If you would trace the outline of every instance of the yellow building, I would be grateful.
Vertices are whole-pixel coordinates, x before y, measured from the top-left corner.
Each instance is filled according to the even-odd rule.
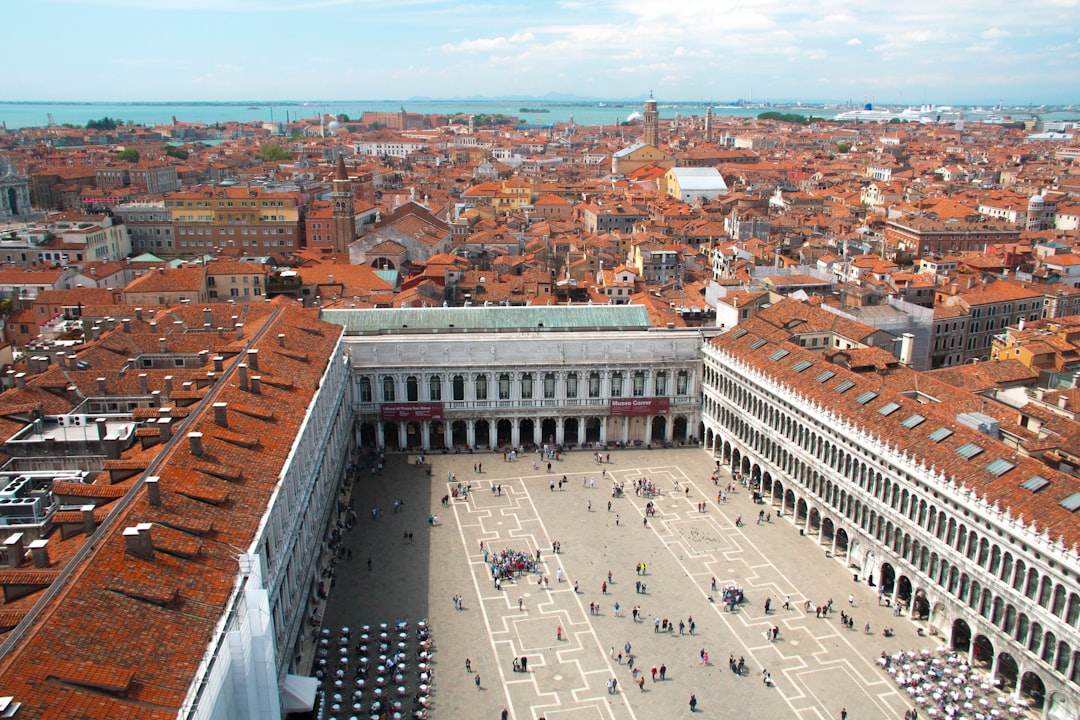
[[[294,194],[286,192],[267,192],[262,187],[210,187],[165,195],[165,207],[170,214],[177,254],[204,254],[218,251],[227,255],[266,255],[287,256],[301,246],[300,209]]]

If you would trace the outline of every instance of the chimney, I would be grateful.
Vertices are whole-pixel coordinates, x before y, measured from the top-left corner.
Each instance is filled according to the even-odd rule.
[[[214,417],[216,425],[226,428],[228,427],[227,402],[216,402],[212,405],[214,412]]]
[[[5,539],[4,543],[7,553],[7,567],[11,569],[15,569],[21,566],[24,555],[24,537],[23,533],[13,533]]]
[[[198,457],[203,455],[203,434],[199,432],[190,432],[188,434],[189,446],[191,454]]]
[[[146,560],[153,561],[155,557],[152,543],[151,532],[152,525],[149,523],[141,523],[137,525],[130,527],[124,529],[123,533],[125,540],[125,549],[127,553]]]
[[[131,332],[131,318],[122,318],[123,332],[129,335]]]
[[[77,364],[78,360],[76,354],[68,354],[67,357],[67,365],[68,369],[73,370],[77,368]]]
[[[106,328],[109,330],[113,330],[115,327],[115,318],[111,317],[105,318]]]
[[[94,418],[93,425],[96,429],[97,437],[98,441],[104,441],[108,433],[107,420],[104,418]]]
[[[101,328],[99,324],[94,324],[90,329],[90,337],[91,341],[96,341],[99,337],[101,332]]]
[[[159,337],[159,352],[163,354],[167,352],[166,345],[166,337]]]
[[[97,377],[97,389],[99,395],[107,395],[106,384],[106,378],[102,377]]]
[[[26,372],[20,372],[15,375],[15,385],[17,388],[24,389],[26,388]]]
[[[247,363],[250,368],[254,370],[259,370],[258,359],[258,349],[251,349],[247,351]]]
[[[137,320],[141,321],[142,319],[143,308],[141,307],[136,307],[135,310],[135,314],[136,320]]]
[[[171,439],[171,417],[163,416],[158,418],[157,423],[160,437],[162,442],[167,444]]]
[[[1067,395],[1063,394],[1058,396],[1058,407],[1061,409],[1065,409],[1068,407],[1068,403],[1069,399],[1068,399]]]
[[[239,376],[240,380],[239,385],[241,390],[248,391],[248,373],[247,375],[248,368],[247,364],[242,363],[238,366],[239,370]]]
[[[162,506],[159,480],[160,480],[159,476],[149,476],[145,481],[148,492],[148,501],[151,506],[160,508]]]
[[[148,373],[140,373],[138,376],[139,381],[140,393],[141,394],[145,395],[149,393],[148,382]]]
[[[96,523],[94,519],[94,513],[96,506],[92,505],[84,505],[80,507],[83,518],[84,531],[87,536],[91,536],[96,529]]]
[[[172,386],[173,376],[168,375],[164,377],[164,395],[166,399],[170,397],[172,392]]]
[[[236,339],[243,339],[243,327],[244,327],[243,323],[236,323],[235,327],[236,335],[235,334]]]
[[[34,567],[40,569],[45,569],[50,567],[50,560],[47,546],[49,541],[46,539],[38,539],[33,541],[28,545],[31,551],[32,559]]]
[[[250,389],[253,394],[261,394],[261,376],[257,375],[251,377],[251,382]]]
[[[203,319],[205,325],[212,325],[212,309],[206,306],[203,310]]]
[[[223,364],[224,358],[221,356],[215,356],[211,359],[213,360],[214,372],[219,373],[223,372]]]
[[[68,385],[65,390],[68,401],[73,405],[77,405],[81,400],[77,388],[73,385]]]
[[[286,336],[284,333],[280,333],[277,335],[278,343],[279,347],[285,347],[285,342]]]
[[[904,333],[901,338],[900,363],[906,366],[911,366],[913,355],[914,335],[911,333]]]

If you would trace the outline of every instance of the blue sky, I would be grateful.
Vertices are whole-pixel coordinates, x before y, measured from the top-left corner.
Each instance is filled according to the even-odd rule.
[[[36,0],[4,3],[6,70],[0,79],[0,100],[96,101],[390,99],[568,93],[591,98],[642,98],[652,89],[658,99],[723,101],[737,98],[922,103],[1080,103],[1080,0],[615,0],[507,0],[503,2],[436,0]]]

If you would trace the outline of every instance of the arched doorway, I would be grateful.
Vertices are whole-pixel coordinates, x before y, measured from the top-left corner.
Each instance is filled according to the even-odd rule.
[[[1041,710],[1045,700],[1045,687],[1043,682],[1039,676],[1032,672],[1025,672],[1022,677],[1020,683],[1020,697],[1030,699],[1031,703],[1029,707],[1035,710]]]
[[[440,449],[446,446],[444,434],[445,430],[444,422],[439,421],[432,421],[429,429],[430,449]]]
[[[497,443],[500,448],[511,444],[512,436],[512,424],[510,420],[505,418],[497,421],[496,426],[496,433]]]
[[[384,422],[383,427],[384,446],[389,449],[398,449],[399,443],[399,431],[397,423],[392,421]]]
[[[891,594],[895,587],[895,569],[888,563],[883,563],[881,567],[880,576],[880,589],[883,594]]]
[[[689,439],[687,434],[688,428],[688,424],[686,418],[682,416],[674,418],[672,429],[674,442],[685,442]]]
[[[541,423],[542,444],[546,444],[551,445],[555,443],[557,422],[554,418],[544,418]]]
[[[988,668],[992,664],[994,657],[994,649],[990,640],[985,635],[976,635],[973,641],[971,653],[970,657],[971,665],[982,668]]]
[[[360,425],[360,447],[374,447],[377,445],[376,436],[376,429],[374,424],[369,422],[365,422]]]
[[[585,437],[587,443],[599,443],[601,436],[601,422],[599,418],[595,417],[586,418],[585,425]]]
[[[898,602],[906,605],[910,604],[912,593],[912,585],[908,577],[904,575],[901,575],[898,580],[896,598]]]
[[[570,445],[574,445],[577,443],[579,432],[579,420],[576,418],[567,418],[564,422],[564,443]]]
[[[795,506],[795,522],[799,524],[804,523],[806,518],[808,509],[807,502],[803,499],[799,499]]]
[[[724,440],[721,456],[722,461],[728,464],[730,464],[732,460],[732,448],[730,442]]]
[[[659,415],[653,418],[651,425],[651,432],[652,442],[657,444],[666,442],[667,417]]]
[[[848,535],[846,530],[842,528],[838,528],[835,532],[835,557],[846,557],[848,553],[849,540]]]
[[[826,517],[821,520],[820,542],[830,547],[834,539],[835,531],[834,523],[830,518]]]
[[[477,447],[485,447],[489,444],[490,438],[490,425],[488,420],[482,419],[475,422],[475,442]]]
[[[420,423],[416,421],[411,421],[406,424],[406,443],[407,449],[419,448],[422,447],[422,439]]]
[[[531,418],[521,419],[519,426],[519,441],[522,446],[531,446],[534,444],[535,434],[535,423]]]
[[[1015,690],[1017,683],[1019,674],[1017,662],[1008,652],[1003,652],[998,655],[997,662],[997,668],[995,676],[1001,683],[1001,688],[1004,693],[1010,694]]]
[[[451,428],[451,444],[455,447],[465,447],[468,445],[467,434],[467,425],[465,421],[461,420],[452,421]]]
[[[760,493],[764,496],[771,495],[773,480],[771,474],[766,471],[762,476]]]
[[[915,592],[912,604],[911,617],[915,620],[926,620],[929,616],[929,611],[930,607],[929,602],[924,591],[921,589]]]
[[[797,508],[796,497],[792,490],[788,490],[784,493],[781,514],[789,508],[793,509]]]
[[[970,650],[972,637],[970,627],[965,620],[958,618],[953,622],[950,645],[951,649],[961,652],[967,652]]]

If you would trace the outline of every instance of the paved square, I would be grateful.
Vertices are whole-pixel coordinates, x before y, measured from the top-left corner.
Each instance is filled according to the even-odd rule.
[[[724,502],[717,503],[718,490],[731,481],[725,468],[717,487],[711,478],[716,459],[702,449],[612,451],[610,463],[595,464],[591,450],[566,453],[546,473],[547,461],[528,454],[511,464],[495,453],[429,455],[431,476],[409,455],[390,455],[382,477],[363,469],[350,494],[358,524],[344,538],[353,558],[339,563],[324,618],[327,627],[427,617],[435,639],[433,719],[498,718],[505,707],[512,718],[534,720],[648,719],[688,713],[690,693],[697,695],[697,713],[711,717],[833,719],[846,706],[850,720],[902,717],[909,704],[873,661],[883,651],[927,646],[910,624],[878,606],[874,589],[852,581],[852,574],[811,537],[801,537],[788,517],[757,525],[758,506],[741,486]],[[539,573],[526,573],[496,589],[480,543],[488,550],[540,551]],[[856,631],[841,629],[838,608],[827,620],[803,611],[804,602],[844,601],[854,592]],[[719,586],[743,587],[747,601],[730,614],[710,588],[713,577]],[[633,494],[634,482],[645,476],[663,491],[654,499],[656,514],[644,523],[647,499]],[[747,671],[740,678],[727,669],[729,655],[745,657]],[[622,653],[629,642],[644,688],[640,688]],[[459,484],[472,484],[468,499],[440,500]],[[528,672],[514,672],[513,659],[527,656]],[[612,482],[625,482],[626,495],[612,498]],[[671,621],[673,632],[656,632],[655,619]],[[665,680],[652,680],[651,669],[666,666]],[[896,637],[882,638],[879,629],[894,624]],[[765,631],[776,626],[780,637],[769,641]],[[463,596],[462,610],[454,609],[454,595]],[[773,687],[763,684],[763,671],[771,673]],[[607,691],[610,678],[618,679],[617,692]],[[647,565],[644,576],[634,572],[639,562]],[[771,598],[771,613],[764,615],[764,599]],[[394,512],[394,500],[405,501],[402,511]],[[561,543],[561,553],[552,554],[552,542]],[[640,622],[632,618],[633,607],[640,607]],[[870,621],[873,635],[861,630]]]

